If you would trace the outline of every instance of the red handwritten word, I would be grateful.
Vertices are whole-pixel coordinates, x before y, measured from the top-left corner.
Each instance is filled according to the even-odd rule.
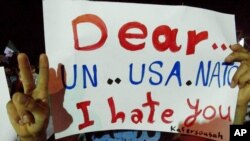
[[[77,50],[84,51],[88,51],[95,50],[102,47],[106,41],[108,34],[107,28],[105,23],[101,18],[96,15],[92,14],[87,14],[76,17],[72,22],[74,36],[75,48]],[[140,44],[135,44],[131,43],[128,39],[146,39],[148,35],[148,31],[146,26],[142,23],[133,21],[134,22],[130,22],[123,24],[118,32],[118,36],[121,47],[122,47],[127,50],[131,51],[135,51],[144,49],[146,44],[144,40]],[[167,25],[161,25],[157,27],[153,30],[152,37],[152,42],[154,47],[157,51],[161,52],[165,51],[169,49],[172,52],[177,52],[181,49],[182,45],[177,45],[176,40],[178,32],[178,29],[175,28],[173,29]],[[77,25],[82,23],[86,23],[88,22],[94,24],[98,28],[99,28],[101,32],[101,36],[99,41],[96,43],[92,45],[82,46],[80,48],[77,29]],[[195,53],[195,49],[197,44],[204,40],[208,39],[208,31],[202,31],[198,33],[197,34],[195,30],[191,30],[187,32],[187,44],[186,55],[190,55]],[[136,29],[142,33],[129,33],[127,32],[132,29]],[[165,40],[164,41],[160,41],[158,37],[164,36]]]
[[[186,127],[190,127],[190,126],[194,125],[198,117],[202,114],[202,117],[207,120],[211,120],[215,118],[217,112],[219,113],[221,119],[231,121],[230,112],[230,106],[227,108],[228,112],[224,117],[222,114],[222,105],[220,105],[218,110],[218,112],[214,106],[210,105],[206,107],[203,109],[199,109],[199,99],[197,99],[195,105],[193,105],[191,104],[189,99],[187,99],[187,103],[190,109],[195,110],[192,112],[194,112],[193,114],[189,116],[185,119],[184,124]],[[210,112],[208,113],[208,109]],[[209,113],[211,114],[209,115],[208,115]]]
[[[149,107],[150,111],[149,113],[147,122],[150,123],[154,123],[155,107],[155,106],[159,106],[160,103],[157,101],[153,101],[151,96],[151,92],[148,92],[147,95],[147,102],[143,104],[142,105],[143,109],[145,107]],[[115,106],[114,102],[112,97],[108,99],[109,106],[111,111],[112,118],[111,123],[113,123],[117,122],[118,119],[121,119],[123,123],[125,119],[125,113],[121,111],[116,113]],[[135,109],[131,111],[132,115],[131,116],[131,121],[136,124],[140,122],[142,123],[143,117],[143,112],[139,109]],[[161,118],[164,123],[171,123],[172,121],[167,119],[173,115],[173,110],[171,109],[165,109],[162,113]]]

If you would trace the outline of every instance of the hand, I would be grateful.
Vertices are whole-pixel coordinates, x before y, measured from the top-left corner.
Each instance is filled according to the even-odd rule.
[[[51,107],[51,111],[53,122],[54,132],[57,133],[62,131],[66,129],[70,126],[73,121],[73,119],[72,117],[67,111],[64,107],[63,105],[65,93],[65,88],[63,84],[63,81],[66,82],[66,72],[63,65],[62,64],[58,64],[57,72],[55,69],[51,68],[49,71],[49,90]]]
[[[24,53],[20,53],[17,58],[20,71],[21,80],[24,88],[24,92],[16,92],[13,96],[12,100],[7,103],[7,109],[10,121],[16,132],[22,141],[46,141],[46,129],[48,125],[49,117],[48,93],[48,86],[49,66],[47,57],[44,53],[40,55],[39,64],[39,74],[38,83],[36,87],[35,85],[30,65],[28,57]]]
[[[240,62],[240,66],[239,67],[232,78],[231,87],[234,88],[238,85],[239,89],[237,102],[236,113],[234,123],[236,124],[240,124],[244,123],[244,120],[247,109],[248,102],[250,102],[250,55],[249,51],[238,44],[231,46],[232,53],[225,58],[225,62],[230,62],[228,63],[235,62]]]
[[[63,95],[64,94],[65,88],[62,81],[66,82],[66,72],[63,65],[62,64],[58,64],[57,72],[54,68],[50,68],[49,71],[49,79],[48,86],[49,94],[52,95],[56,94],[62,91],[63,91]],[[62,73],[64,72],[64,79],[63,81]],[[62,71],[63,69],[64,71]]]

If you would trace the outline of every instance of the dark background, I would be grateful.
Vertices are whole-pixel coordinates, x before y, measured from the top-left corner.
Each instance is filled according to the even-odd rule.
[[[0,54],[2,54],[9,40],[11,40],[19,51],[27,53],[30,58],[32,64],[37,64],[38,57],[40,53],[45,52],[45,48],[43,26],[43,17],[42,0],[1,0],[0,3]],[[120,0],[120,2],[130,2],[162,4],[175,5],[185,5],[198,7],[205,8],[231,14],[235,14],[236,18],[236,28],[238,36],[249,37],[250,35],[250,4],[249,0],[219,0],[215,1],[207,0],[148,0],[144,1],[140,0]]]

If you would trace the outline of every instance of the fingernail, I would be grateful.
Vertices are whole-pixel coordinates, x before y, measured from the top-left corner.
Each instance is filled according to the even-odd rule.
[[[26,115],[25,114],[22,118],[23,123],[29,123],[30,121],[28,116]]]
[[[24,123],[22,119],[21,119],[17,122],[21,125],[24,125]]]
[[[223,60],[226,62],[228,62],[230,60],[231,56],[230,55],[228,56]]]
[[[28,98],[27,96],[23,95],[22,95],[20,99],[20,103],[23,104],[25,104],[27,102]]]
[[[231,88],[234,88],[237,84],[233,81],[232,81],[230,85]]]
[[[231,50],[232,49],[236,48],[236,46],[234,45],[230,45]]]
[[[224,62],[227,62],[227,58],[228,58],[229,57],[224,58]]]

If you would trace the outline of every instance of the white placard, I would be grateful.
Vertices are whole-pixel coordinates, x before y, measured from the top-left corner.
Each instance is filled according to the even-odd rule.
[[[59,138],[78,133],[117,129],[132,129],[162,131],[189,134],[206,137],[218,140],[229,140],[229,124],[233,122],[237,95],[237,89],[231,89],[229,86],[232,76],[237,68],[237,64],[230,65],[223,63],[224,58],[230,53],[229,45],[236,43],[234,16],[204,9],[185,6],[172,6],[103,2],[95,2],[64,0],[43,1],[46,50],[52,67],[56,70],[59,63],[64,65],[66,73],[65,90],[62,104],[72,120],[64,130],[57,133],[55,137]],[[64,119],[59,113],[52,115],[58,118]],[[209,133],[215,136],[206,136],[205,133]],[[59,125],[67,124],[63,122]],[[190,130],[195,131],[190,134]]]

